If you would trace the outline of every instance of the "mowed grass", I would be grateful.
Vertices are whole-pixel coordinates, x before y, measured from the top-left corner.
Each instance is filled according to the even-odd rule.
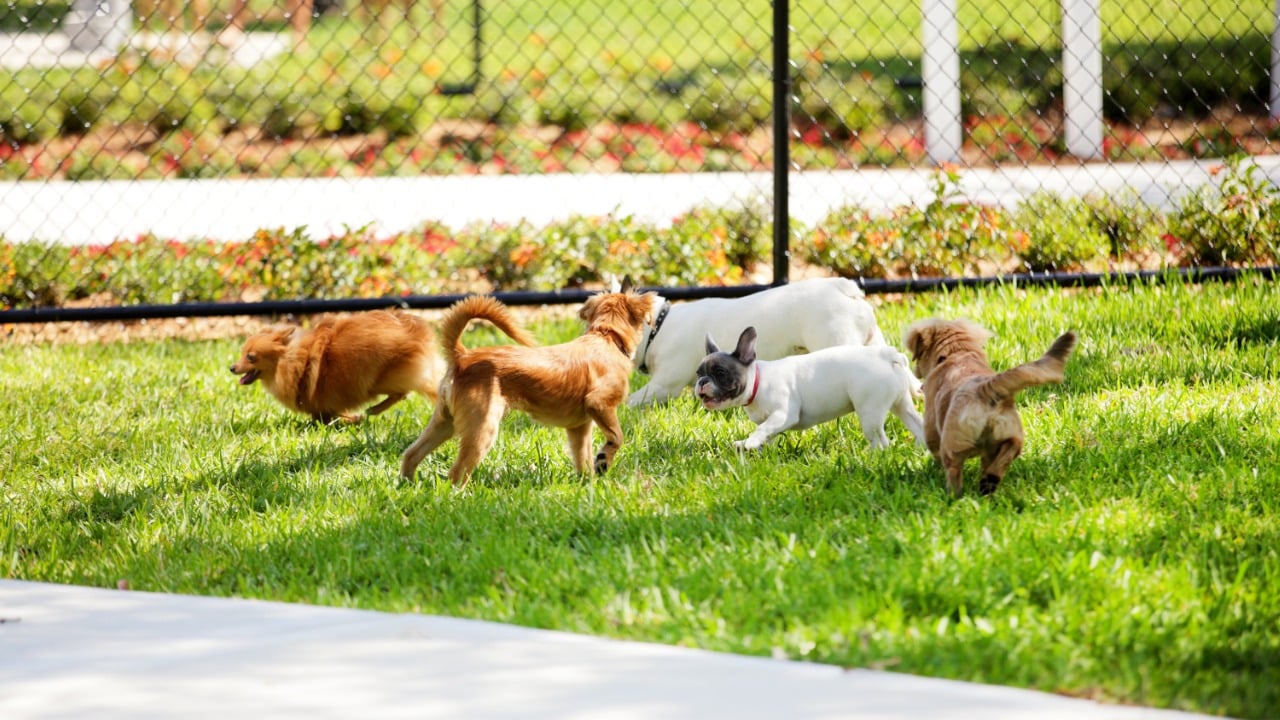
[[[879,300],[878,321],[894,340],[911,320],[930,315],[974,317],[997,333],[988,348],[997,368],[1036,357],[1066,328],[1082,335],[1064,385],[1027,391],[1020,400],[1028,446],[994,497],[978,498],[972,466],[964,498],[950,499],[932,459],[890,417],[891,450],[872,454],[852,420],[791,434],[755,455],[741,457],[729,445],[752,428],[742,411],[708,413],[686,396],[661,408],[621,413],[628,441],[607,477],[579,478],[571,472],[560,433],[513,415],[469,487],[458,493],[443,480],[456,446],[427,458],[415,483],[397,479],[398,455],[426,423],[430,404],[417,397],[359,427],[323,427],[290,415],[259,388],[240,388],[227,370],[239,344],[233,341],[61,346],[0,346],[0,456],[3,576],[20,579],[216,596],[231,596],[476,618],[597,635],[1035,688],[1109,700],[1251,717],[1274,717],[1280,705],[1280,372],[1280,285],[1243,282],[1076,291],[996,289]],[[542,341],[562,341],[579,333],[578,322],[534,325]]]
[[[481,102],[492,112],[520,113],[500,97],[518,79],[547,87],[546,92],[565,93],[567,102],[612,104],[641,101],[596,94],[606,76],[641,83],[647,94],[655,76],[679,85],[687,80],[706,85],[715,77],[769,76],[774,3],[769,0],[748,0],[730,5],[709,0],[693,0],[680,4],[610,0],[544,0],[486,4],[481,20],[481,60],[478,75],[497,85]],[[475,70],[474,18],[471,0],[445,0],[441,35],[423,3],[395,31],[391,49],[381,48],[362,16],[321,16],[310,31],[308,49],[280,58],[280,62],[316,73],[317,62],[333,63],[349,57],[414,85],[430,78],[447,84],[468,81]],[[789,16],[789,47],[793,61],[903,79],[920,77],[923,17],[919,5],[830,0],[791,8]],[[1275,24],[1272,5],[1264,0],[1188,0],[1177,3],[1103,3],[1100,9],[1100,38],[1108,57],[1169,51],[1170,44],[1206,53],[1205,72],[1214,72],[1212,58],[1222,63],[1222,49],[1235,45],[1265,43]],[[1054,54],[1061,45],[1061,4],[1053,0],[963,0],[957,4],[958,48],[973,59],[966,67],[999,85],[1031,70],[990,66],[1015,49],[1024,58],[1035,47]],[[272,3],[255,3],[265,13]]]
[[[632,68],[669,65],[676,68],[721,67],[729,58],[744,57],[761,61],[770,57],[774,4],[768,0],[748,0],[730,6],[710,0],[693,0],[680,4],[610,0],[541,0],[537,2],[496,3],[483,9],[481,32],[487,70],[521,69],[529,59],[576,62],[580,58]],[[789,15],[792,55],[809,59],[892,62],[922,55],[922,12],[918,4],[870,4],[853,0],[830,0],[791,8]],[[1271,6],[1262,0],[1189,0],[1178,3],[1105,3],[1100,9],[1100,38],[1109,46],[1145,45],[1170,41],[1227,42],[1251,35],[1268,35],[1275,24]],[[998,38],[1052,49],[1061,43],[1061,6],[1052,0],[1011,3],[1004,0],[961,0],[956,6],[960,48],[971,50]],[[444,37],[430,34],[433,25],[424,9],[413,12],[414,29],[401,27],[399,40],[419,43],[451,67],[472,58],[473,18],[470,0],[446,0],[443,6]],[[351,49],[352,34],[368,34],[362,22],[327,15],[317,22],[315,39],[322,44],[331,32],[342,36],[341,46]]]

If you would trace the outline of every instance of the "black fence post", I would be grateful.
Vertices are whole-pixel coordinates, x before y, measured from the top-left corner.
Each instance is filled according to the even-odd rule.
[[[773,245],[773,285],[783,285],[789,281],[789,166],[791,73],[789,66],[789,0],[773,0],[773,148],[774,152],[773,173],[774,240]]]
[[[473,0],[472,7],[473,39],[473,74],[471,81],[473,92],[478,88],[482,77],[483,46],[482,29],[482,9],[481,0]]]

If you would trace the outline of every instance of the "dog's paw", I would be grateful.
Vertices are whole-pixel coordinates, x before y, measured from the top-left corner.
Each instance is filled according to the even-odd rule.
[[[594,464],[594,472],[598,475],[604,474],[609,468],[609,461],[605,453],[602,451],[597,454]]]
[[[732,444],[737,450],[748,452],[758,450],[761,445],[752,441],[749,437],[748,439],[736,441]]]
[[[982,477],[979,484],[979,492],[982,496],[990,495],[995,492],[1001,482],[1001,478],[989,474]]]

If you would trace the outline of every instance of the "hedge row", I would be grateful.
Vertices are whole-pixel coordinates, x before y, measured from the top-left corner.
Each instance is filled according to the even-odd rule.
[[[102,304],[209,302],[272,299],[375,297],[482,290],[550,290],[598,283],[610,276],[627,276],[644,286],[736,284],[758,280],[771,254],[772,225],[765,205],[750,205],[734,208],[696,209],[663,227],[630,218],[578,217],[545,226],[478,224],[455,231],[433,223],[416,232],[381,238],[361,229],[322,239],[308,238],[304,228],[264,230],[241,242],[185,241],[147,236],[103,246],[76,247],[0,241],[0,303],[7,308],[54,306],[87,300]],[[1218,181],[1188,195],[1169,213],[1158,212],[1133,199],[1109,197],[1067,198],[1037,194],[1011,210],[962,202],[957,196],[959,171],[946,167],[935,173],[933,199],[923,207],[904,206],[883,214],[856,208],[841,208],[811,227],[793,226],[793,259],[832,273],[857,278],[981,275],[1018,271],[1064,271],[1183,266],[1271,265],[1280,257],[1280,193],[1253,165],[1236,158],[1217,169]]]

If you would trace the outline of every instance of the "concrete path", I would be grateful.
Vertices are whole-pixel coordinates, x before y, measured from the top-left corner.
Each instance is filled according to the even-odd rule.
[[[274,33],[242,33],[226,45],[219,44],[206,33],[194,34],[137,32],[130,35],[129,44],[132,49],[190,63],[203,59],[248,67],[277,55],[290,47],[288,36]],[[82,51],[74,49],[67,34],[60,32],[46,33],[0,33],[0,67],[7,69],[100,66],[114,60],[116,52],[104,49]]]
[[[134,720],[184,718],[468,718],[572,719],[661,718],[901,720],[968,718],[987,720],[1153,720],[1201,717],[1191,714],[1098,703],[1037,692],[879,672],[609,640],[467,620],[229,599],[202,598],[0,580],[0,717],[10,720],[53,719]]]
[[[721,206],[772,198],[772,179],[768,173],[695,173],[516,176],[430,176],[409,178],[40,182],[0,182],[0,235],[11,241],[37,240],[69,244],[103,244],[149,232],[165,238],[244,240],[259,228],[306,228],[311,237],[322,237],[367,225],[387,234],[411,230],[433,219],[456,229],[473,222],[530,222],[539,226],[574,215],[626,215],[661,224],[696,206]],[[1182,193],[1211,180],[1210,171],[1219,161],[1186,161],[1154,164],[1065,164],[1057,166],[965,170],[959,186],[966,198],[1009,207],[1042,189],[1066,196],[1130,192],[1150,204],[1166,207]],[[930,170],[869,169],[856,171],[794,173],[791,178],[791,215],[802,223],[813,224],[835,208],[850,205],[873,209],[924,203],[932,198]],[[1253,158],[1265,175],[1280,182],[1280,156]]]

